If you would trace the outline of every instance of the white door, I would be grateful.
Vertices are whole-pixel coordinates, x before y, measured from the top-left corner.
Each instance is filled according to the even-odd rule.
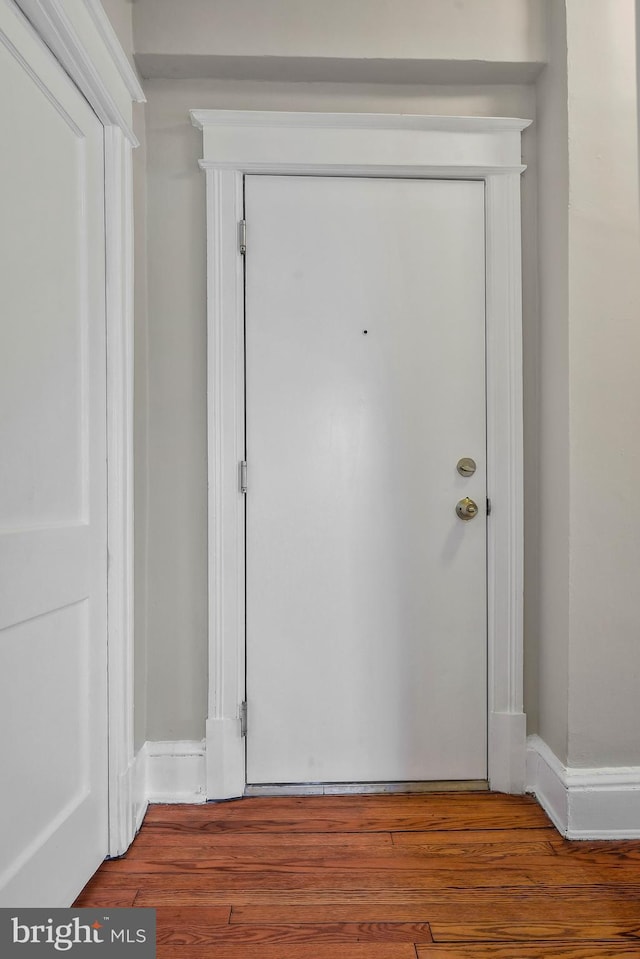
[[[90,107],[12,4],[0,3],[0,208],[0,708],[0,904],[4,906],[68,906],[107,853],[106,555],[105,327],[103,129]]]
[[[246,263],[247,609],[247,780],[250,784],[467,780],[486,779],[487,768],[484,184],[478,181],[246,176],[245,193],[248,249]],[[459,519],[454,507],[467,496],[479,506],[474,520]],[[462,457],[472,458],[478,467],[472,476],[461,476],[456,467]]]

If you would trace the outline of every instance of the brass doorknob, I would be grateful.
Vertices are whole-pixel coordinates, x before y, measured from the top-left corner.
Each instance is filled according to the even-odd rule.
[[[478,513],[478,506],[473,500],[468,497],[466,497],[459,501],[456,506],[456,513],[459,518],[466,521],[473,519]]]

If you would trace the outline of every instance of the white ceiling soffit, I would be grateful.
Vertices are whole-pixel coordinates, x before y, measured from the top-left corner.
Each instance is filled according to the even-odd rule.
[[[201,78],[288,82],[373,83],[417,85],[432,84],[516,84],[533,82],[546,64],[540,61],[516,62],[478,60],[458,60],[263,56],[155,53],[136,53],[135,61],[141,76],[146,79],[196,79]]]

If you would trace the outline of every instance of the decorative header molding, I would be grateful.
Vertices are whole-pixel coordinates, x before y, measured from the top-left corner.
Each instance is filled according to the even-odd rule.
[[[532,121],[510,118],[458,117],[380,114],[313,113],[212,110],[191,110],[192,123],[203,131],[204,149],[203,169],[232,169],[247,173],[265,173],[281,171],[284,165],[289,173],[328,175],[339,165],[342,175],[414,176],[421,175],[481,178],[494,173],[521,173],[521,133]]]
[[[397,129],[448,132],[513,132],[518,133],[532,124],[531,120],[507,117],[486,117],[472,116],[468,117],[407,114],[369,114],[309,112],[255,111],[241,111],[218,109],[194,109],[190,111],[193,124],[201,130],[211,126],[276,127],[329,129],[360,129],[392,130]]]

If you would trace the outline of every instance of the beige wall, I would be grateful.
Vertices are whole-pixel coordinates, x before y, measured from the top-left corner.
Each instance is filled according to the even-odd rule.
[[[531,87],[443,88],[250,83],[229,81],[153,81],[147,82],[149,317],[149,483],[148,542],[149,649],[148,734],[149,739],[200,738],[204,733],[207,688],[206,471],[206,291],[204,178],[196,163],[202,154],[201,134],[189,124],[189,108],[226,108],[471,114],[534,117],[534,97]],[[526,327],[534,343],[536,336],[535,164],[525,176],[524,205]],[[536,428],[527,416],[527,456],[533,456]],[[534,131],[526,135],[527,153],[535,162]],[[531,363],[527,365],[527,392],[536,373]],[[528,616],[535,616],[535,606],[529,606]],[[527,516],[532,527],[536,516]]]
[[[638,595],[638,571],[640,567],[640,515],[636,509],[640,454],[638,427],[640,407],[640,320],[640,210],[638,200],[638,160],[634,0],[567,0],[569,177],[569,272],[570,564],[570,603],[568,756],[571,766],[640,765],[640,599]]]
[[[133,64],[134,43],[133,36],[133,8],[134,0],[101,0],[102,5],[123,49],[129,60]]]
[[[539,205],[538,228],[540,311],[538,354],[539,384],[537,399],[539,422],[538,456],[530,465],[537,471],[537,481],[529,485],[538,492],[538,522],[532,525],[529,534],[538,537],[538,543],[527,545],[538,552],[535,573],[537,581],[527,578],[525,592],[527,605],[536,604],[538,611],[537,632],[527,637],[532,667],[527,679],[538,686],[538,733],[564,763],[567,758],[568,722],[569,560],[569,365],[567,317],[568,305],[568,160],[566,22],[563,0],[554,0],[549,9],[549,64],[538,80]]]
[[[148,556],[147,577],[148,671],[147,736],[148,740],[199,739],[204,735],[207,695],[207,599],[206,326],[203,319],[206,279],[204,235],[205,214],[201,176],[197,166],[197,141],[180,111],[165,109],[150,83],[147,88],[147,225],[149,314],[147,356],[148,441],[147,462],[149,480],[145,516]]]
[[[305,0],[179,0],[136,0],[134,14],[136,49],[141,55],[209,56],[274,57],[423,60],[511,63],[544,62],[546,49],[544,18],[545,0],[395,0]]]
[[[550,67],[539,79],[540,205],[540,538],[539,733],[563,762],[580,768],[640,764],[640,643],[640,605],[636,598],[640,550],[640,518],[634,509],[635,479],[640,469],[640,449],[635,441],[640,398],[637,358],[640,353],[640,212],[638,202],[638,146],[634,0],[553,0],[550,6]]]

